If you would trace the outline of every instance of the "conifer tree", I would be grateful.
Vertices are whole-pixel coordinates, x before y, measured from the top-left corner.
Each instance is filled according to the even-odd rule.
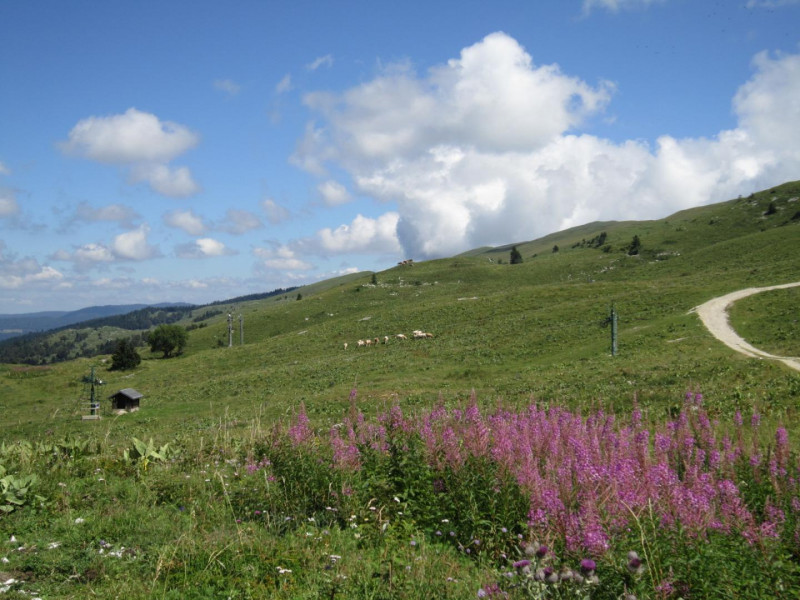
[[[627,254],[631,256],[638,255],[641,247],[641,243],[640,239],[638,235],[634,235],[634,237],[630,245],[629,245]]]
[[[125,338],[118,341],[116,345],[116,349],[112,355],[112,364],[109,370],[125,370],[132,369],[140,364],[141,358],[136,349],[133,343],[129,338]]]

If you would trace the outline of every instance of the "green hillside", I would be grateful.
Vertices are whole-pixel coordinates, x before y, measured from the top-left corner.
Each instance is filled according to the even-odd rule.
[[[428,406],[440,396],[446,400],[466,397],[474,389],[483,403],[525,403],[532,398],[575,406],[600,405],[613,409],[629,407],[635,398],[642,404],[666,411],[688,389],[699,389],[724,413],[755,404],[781,412],[795,406],[800,395],[800,378],[780,365],[740,357],[712,339],[689,309],[712,297],[742,288],[795,281],[800,273],[800,183],[793,182],[745,198],[689,210],[656,221],[595,223],[518,244],[524,263],[508,265],[509,246],[480,250],[457,257],[398,266],[376,274],[377,286],[369,272],[323,282],[268,299],[213,307],[222,312],[202,321],[204,327],[193,330],[184,356],[164,361],[144,350],[144,363],[133,372],[103,372],[108,391],[133,386],[145,395],[145,409],[118,426],[155,430],[186,419],[218,418],[222,413],[276,418],[291,413],[303,402],[311,417],[336,418],[345,407],[350,389],[356,386],[367,407],[376,409],[395,400],[408,407]],[[6,365],[0,378],[0,404],[5,417],[0,426],[5,436],[32,434],[46,428],[69,431],[90,427],[70,419],[80,411],[81,377],[101,360],[81,360],[34,371]],[[610,329],[602,326],[613,303],[619,313],[619,356],[610,357]],[[433,333],[433,339],[400,341],[394,336],[418,329]],[[235,313],[234,347],[228,349],[227,312]],[[358,348],[357,340],[390,337],[388,344]],[[641,252],[631,257],[627,251],[634,235],[641,240]],[[208,309],[198,308],[183,321],[186,325]],[[238,314],[244,320],[244,346],[240,345]],[[589,243],[605,231],[602,248]]]
[[[691,309],[716,295],[800,280],[800,182],[728,202],[690,210],[657,221],[590,224],[531,241],[326,281],[270,297],[197,307],[179,321],[190,330],[187,349],[174,359],[145,351],[139,368],[111,372],[109,356],[39,366],[0,365],[0,596],[12,598],[321,598],[374,599],[460,598],[559,599],[797,598],[800,587],[800,463],[798,459],[800,374],[780,364],[736,355],[707,332]],[[797,287],[747,298],[731,312],[743,335],[778,353],[797,352]],[[140,411],[115,415],[107,397],[125,387],[143,393]],[[100,419],[88,420],[91,369],[99,380]],[[612,304],[619,315],[619,353],[612,357],[607,322]],[[521,264],[508,264],[513,246],[524,256]],[[414,329],[433,335],[413,340]]]

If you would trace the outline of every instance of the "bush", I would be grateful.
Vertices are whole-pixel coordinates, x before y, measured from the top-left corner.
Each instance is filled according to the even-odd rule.
[[[188,335],[184,327],[176,325],[159,325],[148,335],[147,340],[150,346],[152,352],[162,351],[164,358],[168,358],[174,354],[180,354],[184,348],[188,340]]]
[[[109,370],[126,370],[135,368],[140,364],[141,358],[136,349],[133,343],[130,339],[126,338],[118,341],[116,345],[116,349],[112,355],[112,364]]]

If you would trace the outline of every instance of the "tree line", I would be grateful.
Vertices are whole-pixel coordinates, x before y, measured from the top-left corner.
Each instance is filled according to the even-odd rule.
[[[0,363],[39,365],[51,364],[81,357],[90,357],[114,352],[118,339],[103,340],[93,344],[89,342],[90,330],[105,327],[114,327],[131,331],[145,331],[127,337],[136,348],[146,343],[146,331],[155,326],[176,323],[192,311],[194,306],[185,307],[145,308],[127,314],[95,319],[77,324],[43,332],[33,332],[5,340],[0,342]],[[76,330],[74,335],[68,335],[67,330]]]

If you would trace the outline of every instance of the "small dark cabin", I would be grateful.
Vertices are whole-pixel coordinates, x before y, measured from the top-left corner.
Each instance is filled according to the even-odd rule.
[[[117,410],[124,410],[130,412],[138,410],[140,406],[140,400],[144,395],[132,388],[125,388],[108,397],[112,400],[112,409]]]

